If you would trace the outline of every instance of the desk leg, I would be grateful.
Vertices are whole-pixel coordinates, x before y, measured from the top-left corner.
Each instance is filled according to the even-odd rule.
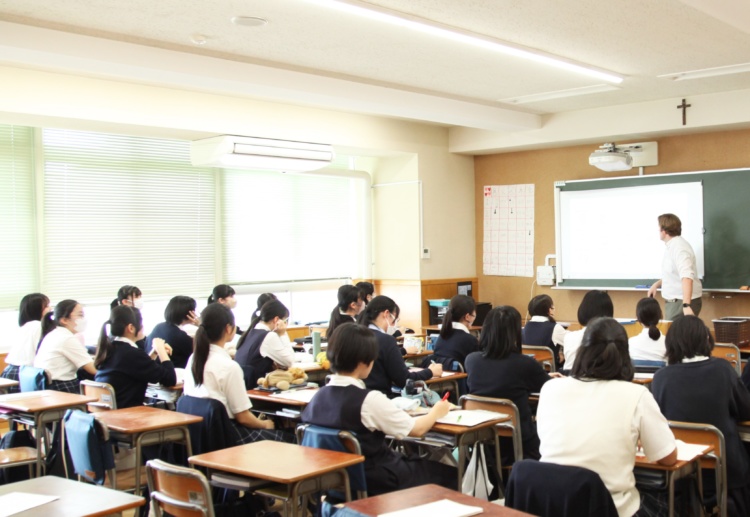
[[[667,471],[668,485],[668,513],[669,517],[674,517],[674,491],[675,477],[673,471]]]
[[[141,476],[142,450],[142,440],[145,434],[141,433],[136,436],[135,441],[135,471],[134,496],[140,496],[141,488],[140,484]]]
[[[44,441],[47,442],[46,437],[46,429],[42,423],[44,418],[42,418],[43,412],[38,412],[34,414],[35,423],[36,439],[37,454],[36,471],[36,477],[41,477],[42,473],[42,436],[45,437]]]

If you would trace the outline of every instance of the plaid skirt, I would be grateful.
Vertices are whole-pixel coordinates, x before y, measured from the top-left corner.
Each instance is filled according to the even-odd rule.
[[[20,366],[14,365],[9,365],[1,372],[0,376],[4,378],[16,381],[19,381],[19,376]],[[15,386],[8,388],[8,393],[16,393],[20,392],[20,386]]]
[[[52,390],[78,394],[80,393],[80,383],[79,379],[75,378],[75,379],[65,381],[57,380],[51,381],[48,386],[48,390]]]
[[[235,440],[235,445],[240,445],[254,442],[264,440],[292,443],[296,442],[293,431],[261,429],[255,429],[246,427],[232,419],[231,422],[234,432]]]

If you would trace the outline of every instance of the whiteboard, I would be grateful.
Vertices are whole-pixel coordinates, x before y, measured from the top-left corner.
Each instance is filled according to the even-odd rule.
[[[682,235],[694,248],[699,276],[704,278],[703,186],[701,182],[690,182],[655,185],[635,186],[589,190],[566,190],[556,187],[556,203],[557,207],[556,230],[558,280],[612,279],[617,280],[660,279],[664,244],[659,238],[658,216],[665,213],[674,213],[682,220]]]

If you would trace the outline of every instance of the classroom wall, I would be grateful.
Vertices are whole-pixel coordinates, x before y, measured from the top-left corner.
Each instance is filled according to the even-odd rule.
[[[535,208],[535,266],[543,265],[545,255],[555,253],[554,205],[553,181],[601,178],[607,174],[588,164],[588,155],[597,147],[589,145],[560,148],[490,155],[475,157],[475,202],[477,275],[483,299],[497,305],[508,304],[516,307],[524,314],[530,297],[544,293],[549,294],[555,300],[557,319],[563,321],[576,321],[577,308],[586,291],[559,290],[548,287],[532,286],[533,278],[487,276],[482,274],[483,210],[483,186],[525,183],[534,183],[536,187]],[[656,139],[659,146],[659,165],[645,168],[645,174],[655,174],[750,167],[750,129],[674,136]],[[750,294],[733,294],[717,293],[715,298],[708,292],[704,295],[702,317],[708,324],[712,318],[735,315],[750,316]],[[616,317],[635,317],[635,304],[644,294],[640,292],[611,291]],[[607,177],[628,175],[617,173]],[[657,262],[661,261],[661,256],[653,258]],[[630,175],[638,175],[635,168]],[[645,141],[634,138],[631,142]],[[654,229],[654,239],[659,238]]]

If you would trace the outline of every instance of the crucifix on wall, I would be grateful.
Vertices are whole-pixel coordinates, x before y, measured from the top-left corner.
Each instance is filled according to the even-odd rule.
[[[686,104],[686,99],[683,98],[681,104],[677,106],[678,109],[682,109],[682,125],[685,126],[686,124],[686,109],[692,106],[691,104]]]

